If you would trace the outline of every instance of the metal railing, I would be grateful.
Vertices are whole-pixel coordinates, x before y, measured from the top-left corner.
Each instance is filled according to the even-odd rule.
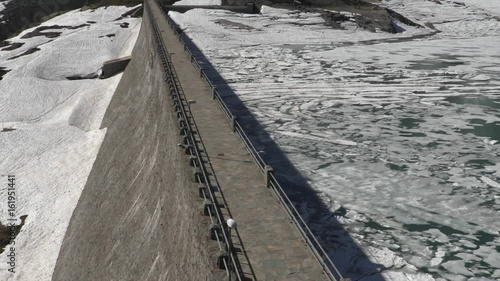
[[[186,100],[177,78],[177,75],[171,61],[161,36],[161,33],[155,21],[150,7],[148,1],[145,1],[145,7],[151,20],[151,24],[154,34],[154,38],[164,69],[166,80],[169,86],[182,133],[184,137],[187,153],[193,155],[195,160],[191,163],[196,172],[195,175],[197,182],[204,184],[205,188],[200,191],[202,196],[205,201],[209,200],[211,204],[206,210],[212,222],[220,227],[214,229],[214,236],[218,243],[219,250],[223,252],[228,251],[228,261],[222,259],[225,269],[228,274],[230,281],[233,280],[231,276],[236,277],[238,281],[243,281],[243,275],[238,257],[235,254],[231,246],[230,236],[217,199],[213,187],[219,188],[211,182],[208,172],[200,152],[206,150],[201,138],[196,138],[197,126],[189,108],[189,104]]]
[[[268,187],[272,189],[278,200],[285,209],[291,220],[297,228],[310,248],[312,252],[322,268],[323,271],[329,280],[341,281],[345,280],[331,259],[297,210],[272,172],[271,171],[268,182]],[[158,0],[155,0],[162,13],[172,29],[177,36],[179,41],[183,44],[185,51],[189,54],[191,62],[199,69],[201,78],[203,78],[211,90],[213,98],[218,104],[222,111],[229,121],[233,128],[233,131],[238,134],[252,158],[264,175],[268,173],[266,161],[264,161],[238,121],[236,116],[232,114],[229,108],[220,95],[215,85],[210,80],[205,71],[198,61],[179,32],[180,28],[165,12]]]

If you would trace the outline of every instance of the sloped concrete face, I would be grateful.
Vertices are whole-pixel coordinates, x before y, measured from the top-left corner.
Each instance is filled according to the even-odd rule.
[[[186,157],[176,144],[180,141],[178,128],[171,106],[159,58],[155,50],[149,20],[145,14],[141,32],[133,52],[133,57],[125,72],[106,113],[103,124],[107,129],[107,133],[76,209],[73,215],[63,243],[52,279],[57,281],[80,280],[220,280],[222,272],[215,268],[214,257],[216,244],[208,239],[208,219],[200,214],[198,207],[198,196],[196,187],[190,180],[190,172]]]

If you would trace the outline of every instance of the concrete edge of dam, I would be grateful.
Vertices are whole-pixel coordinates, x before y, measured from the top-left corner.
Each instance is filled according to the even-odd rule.
[[[215,244],[207,238],[209,219],[200,214],[196,185],[191,180],[186,157],[177,145],[180,141],[177,121],[166,93],[168,89],[158,54],[155,50],[150,26],[145,13],[141,30],[132,54],[132,59],[126,69],[106,112],[102,125],[108,129],[84,189],[70,221],[51,280],[220,280],[223,271],[216,269],[215,263],[211,257],[218,251]]]

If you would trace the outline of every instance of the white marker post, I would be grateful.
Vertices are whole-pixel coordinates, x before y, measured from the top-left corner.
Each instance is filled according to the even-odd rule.
[[[229,254],[228,259],[229,257],[228,264],[229,281],[231,281],[231,266],[230,266],[232,259],[233,247],[231,235],[231,231],[232,229],[236,229],[237,224],[236,224],[235,220],[231,219],[227,219],[226,223],[229,228],[229,242],[228,240],[229,246],[228,244],[229,249],[228,250]]]

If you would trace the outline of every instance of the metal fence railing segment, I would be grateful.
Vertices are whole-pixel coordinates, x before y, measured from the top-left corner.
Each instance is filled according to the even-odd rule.
[[[243,280],[243,275],[238,258],[229,246],[230,245],[230,238],[217,198],[214,193],[213,186],[208,174],[202,157],[200,154],[200,146],[204,148],[204,144],[200,138],[197,139],[193,133],[198,131],[196,124],[190,113],[189,106],[186,101],[179,83],[174,69],[156,22],[155,22],[151,8],[148,1],[144,2],[149,15],[154,34],[154,40],[157,46],[164,69],[167,81],[170,81],[169,85],[172,95],[175,96],[175,106],[179,113],[179,121],[185,128],[183,129],[188,141],[188,150],[196,157],[195,167],[200,169],[201,173],[196,176],[199,183],[205,183],[208,191],[208,199],[205,192],[203,194],[204,198],[211,200],[213,209],[207,208],[212,221],[215,217],[216,222],[220,227],[220,237],[217,230],[215,230],[216,239],[221,250],[228,250],[230,265],[224,259],[225,268],[229,275],[233,272],[238,281]],[[236,268],[230,268],[231,265]]]

